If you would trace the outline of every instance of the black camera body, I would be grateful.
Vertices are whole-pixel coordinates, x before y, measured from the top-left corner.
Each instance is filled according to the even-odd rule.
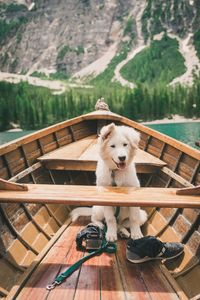
[[[99,227],[95,225],[91,224],[89,224],[77,234],[76,240],[77,250],[85,250],[90,251],[100,249],[102,246],[103,241],[105,238],[105,234],[103,230]]]

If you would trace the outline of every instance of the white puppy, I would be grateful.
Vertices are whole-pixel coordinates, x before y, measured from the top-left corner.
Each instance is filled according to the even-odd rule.
[[[133,162],[133,158],[137,150],[140,137],[139,133],[132,128],[125,126],[117,126],[113,123],[112,123],[102,128],[99,139],[99,158],[97,163],[96,176],[98,186],[109,186],[113,185],[131,187],[139,187],[140,184],[136,174],[135,165]],[[131,238],[135,239],[143,236],[140,227],[146,220],[147,218],[146,212],[138,207],[123,207],[120,209],[120,213],[118,217],[118,226],[116,221],[115,212],[116,208],[114,207],[93,206],[92,208],[76,208],[71,213],[72,220],[75,221],[80,216],[86,216],[91,215],[91,221],[102,228],[103,226],[102,220],[105,220],[107,227],[106,237],[107,241],[113,241],[117,240],[117,232],[126,237],[130,235],[126,228],[130,227]]]

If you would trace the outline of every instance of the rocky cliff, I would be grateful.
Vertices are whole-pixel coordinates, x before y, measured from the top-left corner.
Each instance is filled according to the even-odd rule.
[[[7,6],[0,1],[1,15],[1,25],[4,26],[4,34],[0,34],[0,41],[1,45],[0,56],[0,65],[1,71],[27,73],[25,72],[33,73],[34,71],[47,72],[61,72],[67,75],[70,75],[91,63],[103,55],[109,48],[114,43],[119,39],[120,31],[122,27],[122,21],[128,14],[130,10],[135,5],[135,1],[129,0],[124,1],[110,0],[41,0],[35,2],[35,7],[30,12],[25,5],[18,5],[9,4],[6,0]]]
[[[4,72],[10,72],[30,75],[35,72],[63,74],[68,77],[76,73],[80,74],[95,73],[95,67],[102,71],[113,57],[117,54],[121,44],[128,43],[130,47],[130,55],[140,52],[136,48],[143,49],[157,34],[166,32],[177,39],[181,50],[181,43],[186,40],[193,46],[192,51],[200,55],[200,7],[199,0],[168,0],[164,1],[158,0],[56,0],[38,0],[34,2],[30,0],[7,1],[0,0],[0,70]],[[79,71],[85,69],[90,71],[79,73]],[[194,66],[197,60],[195,55]],[[88,69],[88,65],[93,67]],[[115,74],[117,80],[117,72]]]

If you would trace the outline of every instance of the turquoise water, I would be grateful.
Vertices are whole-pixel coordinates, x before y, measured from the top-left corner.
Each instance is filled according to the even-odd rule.
[[[190,146],[195,147],[195,141],[200,140],[200,122],[193,122],[189,123],[180,123],[160,124],[152,124],[147,126],[167,135],[183,142],[190,145]],[[10,141],[34,132],[35,131],[23,131],[19,132],[0,132],[0,145]]]
[[[199,141],[200,139],[200,122],[191,122],[186,123],[180,123],[160,124],[152,124],[147,126],[167,135],[174,138],[195,148],[200,148],[195,146],[195,141]]]
[[[28,131],[11,132],[6,132],[8,131],[2,132],[0,132],[0,145],[1,145],[8,142],[21,137],[29,134],[35,131],[31,130],[33,131],[29,130],[31,131],[26,130]]]

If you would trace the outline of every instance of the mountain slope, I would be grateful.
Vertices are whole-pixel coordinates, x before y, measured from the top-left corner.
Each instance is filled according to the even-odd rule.
[[[174,79],[171,84],[178,82],[192,84],[194,70],[198,74],[200,67],[199,59],[200,55],[199,37],[200,33],[200,4],[199,0],[108,0],[35,0],[33,4],[32,0],[0,0],[0,71],[24,74],[46,74],[55,73],[62,77],[82,80],[88,76],[97,77],[93,82],[104,82],[119,81],[121,85],[127,85],[134,88],[135,81],[132,75],[124,78],[122,68],[130,68],[129,64],[134,60],[134,56],[150,45],[151,41],[157,38],[159,33],[162,37],[165,32],[172,38],[176,38],[179,45],[179,51],[185,60],[185,74],[176,73],[179,77]]]
[[[178,43],[176,39],[171,39],[166,35],[159,41],[153,41],[150,47],[148,47],[139,53],[127,64],[121,69],[121,73],[124,78],[132,82],[137,82],[151,84],[163,83],[167,84],[171,82],[175,77],[179,76],[185,72],[184,59],[178,51]]]
[[[0,18],[5,27],[11,27],[0,41],[1,45],[0,56],[0,67],[2,71],[15,72],[32,73],[36,70],[40,72],[62,72],[69,76],[74,73],[87,66],[91,63],[105,54],[111,45],[118,41],[121,27],[121,20],[129,11],[134,5],[134,1],[128,0],[124,1],[110,0],[49,0],[50,1],[41,0],[37,1],[33,11],[28,11],[25,6],[20,8],[16,6],[14,11],[9,9],[10,5],[0,4]],[[16,28],[14,28],[14,22],[18,24],[22,17],[26,20]]]

